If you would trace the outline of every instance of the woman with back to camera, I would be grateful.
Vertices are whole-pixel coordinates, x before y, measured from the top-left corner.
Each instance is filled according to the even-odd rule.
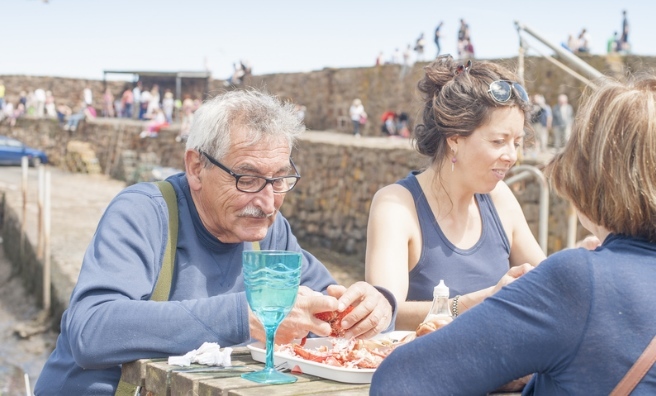
[[[365,275],[368,282],[385,287],[393,293],[399,303],[396,330],[415,330],[426,316],[430,308],[434,286],[442,279],[450,289],[450,306],[454,316],[472,307],[544,259],[544,255],[528,226],[518,201],[502,179],[517,160],[517,148],[522,145],[528,123],[527,115],[531,108],[527,93],[511,72],[499,65],[488,62],[457,64],[449,54],[439,57],[425,69],[427,75],[418,83],[425,100],[422,124],[415,127],[415,144],[418,152],[430,158],[430,165],[425,170],[411,172],[405,179],[380,189],[373,199],[369,218]]]
[[[596,250],[569,249],[553,254],[537,267],[443,328],[395,350],[375,372],[371,394],[482,394],[513,378],[536,372],[523,394],[548,395],[609,395],[648,346],[656,347],[656,178],[656,76],[642,76],[627,84],[606,80],[596,82],[600,88],[585,96],[578,110],[570,139],[561,153],[556,155],[545,170],[555,192],[572,202],[582,224],[603,242]],[[652,360],[641,372],[647,374],[632,392],[629,386],[619,395],[656,395],[656,368]]]

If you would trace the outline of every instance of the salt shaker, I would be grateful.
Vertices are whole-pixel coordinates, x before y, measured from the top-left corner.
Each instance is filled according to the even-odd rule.
[[[449,293],[449,288],[445,284],[443,280],[440,280],[439,284],[434,287],[433,294],[433,300],[431,308],[425,320],[426,321],[432,316],[442,317],[445,316],[451,317],[451,313],[448,305]]]
[[[454,320],[453,319],[448,303],[449,295],[449,289],[445,284],[443,280],[440,280],[439,284],[434,287],[432,305],[430,310],[423,322],[418,328],[416,332],[417,336],[420,336],[439,329]]]

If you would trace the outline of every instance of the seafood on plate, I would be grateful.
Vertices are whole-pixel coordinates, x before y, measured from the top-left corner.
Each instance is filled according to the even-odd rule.
[[[403,340],[394,340],[390,338],[381,338],[365,340],[349,338],[330,338],[330,345],[322,345],[313,349],[304,347],[303,345],[296,343],[285,344],[276,346],[276,352],[332,366],[347,368],[374,369],[378,367],[385,357],[389,355],[396,347],[405,343]]]

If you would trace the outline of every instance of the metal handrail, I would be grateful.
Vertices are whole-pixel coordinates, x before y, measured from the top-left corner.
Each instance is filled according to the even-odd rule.
[[[518,165],[510,169],[511,172],[521,172],[505,180],[505,183],[509,186],[533,176],[537,179],[540,185],[539,214],[538,242],[544,253],[547,254],[548,228],[549,202],[549,190],[547,181],[543,173],[537,167],[526,165]]]
[[[584,74],[588,76],[588,78],[593,80],[603,76],[603,73],[602,73],[575,55],[569,51],[557,45],[553,44],[536,31],[527,25],[515,20],[515,24],[518,34],[523,31],[541,42],[550,48],[563,59],[578,69]]]

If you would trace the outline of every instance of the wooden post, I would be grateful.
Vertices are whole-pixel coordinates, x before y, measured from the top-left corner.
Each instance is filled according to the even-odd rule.
[[[520,83],[525,86],[524,76],[525,66],[525,55],[526,49],[525,51],[523,39],[520,34],[520,44],[518,54],[518,72],[517,70],[518,78]]]
[[[22,200],[22,213],[21,220],[20,243],[20,256],[22,261],[24,259],[25,249],[24,245],[25,241],[26,224],[27,210],[27,199],[28,177],[28,171],[29,165],[27,156],[23,156],[21,160],[22,174],[21,184]]]
[[[37,226],[37,256],[39,259],[43,259],[43,211],[44,189],[44,165],[39,163],[38,168],[38,185],[37,216],[38,221]]]
[[[44,312],[50,312],[51,302],[51,267],[50,242],[51,220],[51,175],[50,171],[46,171],[45,176],[45,181],[44,196],[45,200],[44,213],[44,251],[43,284],[43,304]]]

